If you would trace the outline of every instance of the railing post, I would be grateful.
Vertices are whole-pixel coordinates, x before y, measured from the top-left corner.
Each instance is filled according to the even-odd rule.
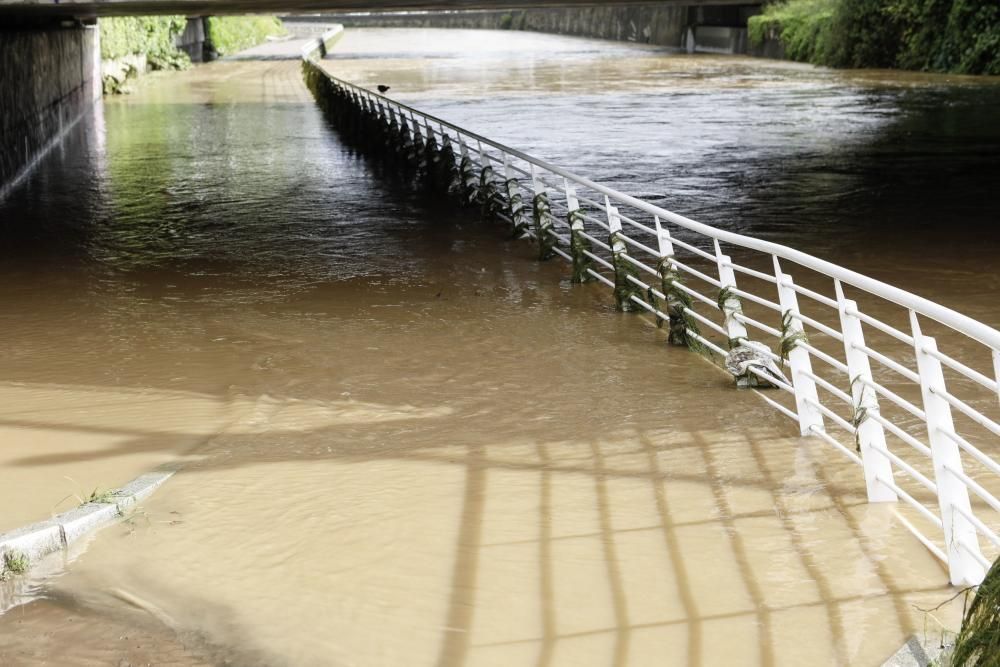
[[[778,258],[774,257],[774,269],[781,312],[782,337],[779,342],[782,353],[782,359],[788,362],[795,399],[801,435],[809,435],[816,431],[823,431],[825,427],[822,412],[818,409],[819,397],[815,381],[811,378],[812,372],[810,353],[797,342],[805,337],[803,324],[798,317],[799,311],[797,297],[792,276],[782,272]]]
[[[551,211],[547,198],[547,194],[544,186],[538,178],[533,163],[530,167],[532,183],[532,190],[534,194],[532,202],[532,210],[534,231],[539,250],[538,259],[543,261],[549,259],[553,254],[551,249],[556,243],[549,233],[552,228]]]
[[[735,273],[731,265],[731,257],[722,254],[720,245],[717,239],[713,239],[719,278],[721,286],[719,304],[722,311],[730,349],[736,346],[740,339],[748,340],[748,333],[746,327],[736,319],[735,315],[742,312],[739,297],[731,292],[737,288]]]
[[[412,111],[410,113],[410,117],[414,138],[415,143],[423,144],[423,139],[422,134],[419,123],[416,119]]]
[[[461,158],[460,161],[460,168],[461,190],[466,202],[470,203],[474,200],[476,189],[475,183],[476,177],[474,173],[469,149],[466,143],[464,135],[459,132],[458,137]]]
[[[498,206],[495,200],[495,184],[493,176],[494,172],[491,160],[480,143],[479,142],[480,165],[480,173],[478,194],[481,202],[483,217],[492,218]]]
[[[992,353],[994,369],[994,377],[997,384],[997,393],[998,401],[1000,401],[1000,350],[993,350]]]
[[[946,434],[955,432],[950,405],[938,392],[946,391],[941,362],[930,354],[937,351],[936,340],[932,337],[922,335],[916,313],[911,310],[910,315],[918,371],[937,488],[940,517],[942,522],[951,584],[957,586],[979,585],[985,576],[985,570],[975,556],[981,556],[976,528],[961,514],[973,515],[967,487],[953,471],[963,473],[960,451],[957,444]]]
[[[680,280],[673,264],[674,249],[671,237],[668,229],[662,226],[659,216],[654,216],[659,251],[661,256],[658,266],[661,282],[661,289],[665,296],[669,323],[668,343],[675,345],[691,346],[691,338],[688,329],[698,326],[692,321],[688,321],[685,309],[693,306],[690,297],[676,286]]]
[[[488,155],[480,142],[478,142],[478,147],[480,158],[480,166],[481,172],[487,169],[492,170],[492,164],[490,159]]]
[[[657,265],[661,281],[661,290],[664,296],[664,306],[668,319],[668,324],[674,324],[669,320],[671,311],[679,305],[673,295],[675,289],[668,285],[671,278],[667,278],[672,272],[672,259],[674,255],[674,249],[669,230],[662,226],[659,216],[654,216],[654,221],[657,240],[657,245],[660,258]],[[657,314],[657,326],[662,327],[663,319]],[[672,335],[668,334],[668,342],[675,342]],[[673,325],[669,329],[673,331]]]
[[[570,248],[572,260],[572,276],[571,281],[578,284],[586,282],[592,279],[587,270],[590,266],[590,260],[584,252],[591,250],[591,245],[583,235],[585,231],[585,226],[575,188],[571,185],[565,177],[563,181],[568,213],[567,217],[570,227]]]
[[[505,179],[504,185],[504,189],[507,200],[508,210],[512,228],[512,234],[515,238],[519,238],[523,234],[525,225],[522,220],[523,212],[523,200],[519,184],[511,166],[508,154],[504,151],[503,156],[504,175]]]
[[[868,502],[894,502],[898,500],[897,493],[879,480],[894,483],[894,475],[891,461],[879,452],[888,452],[883,425],[870,417],[880,412],[878,397],[872,385],[874,381],[868,356],[861,350],[866,344],[861,320],[857,317],[858,307],[855,301],[845,299],[841,283],[837,280],[835,286],[840,321],[854,413],[852,421],[856,431],[856,443],[862,459]]]
[[[654,216],[655,228],[657,236],[658,246],[658,250],[662,259],[672,258],[674,254],[672,240],[668,229],[662,226],[659,216]]]
[[[609,237],[608,244],[611,248],[612,254],[612,262],[615,274],[615,286],[614,293],[617,310],[622,311],[630,311],[635,308],[631,301],[631,296],[636,290],[636,286],[631,283],[628,278],[631,272],[625,258],[627,254],[627,248],[625,243],[620,237],[622,225],[618,209],[610,204],[609,198],[605,194],[605,206],[609,227]]]

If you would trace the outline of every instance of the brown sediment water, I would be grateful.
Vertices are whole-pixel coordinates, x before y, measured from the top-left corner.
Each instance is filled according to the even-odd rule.
[[[63,637],[82,648],[67,664],[114,660],[252,665],[878,664],[928,621],[922,611],[952,596],[944,569],[897,521],[895,506],[866,504],[859,471],[820,440],[799,438],[793,425],[698,356],[667,345],[645,317],[616,313],[605,289],[571,285],[564,265],[534,261],[532,247],[468,211],[428,201],[341,144],[303,88],[296,60],[222,62],[149,81],[134,95],[111,100],[0,207],[4,243],[0,297],[4,335],[0,460],[0,529],[45,516],[75,489],[116,486],[155,463],[181,458],[186,466],[127,522],[102,532],[60,577],[35,582],[36,601],[0,616],[0,661],[37,665],[59,655],[46,638]],[[969,195],[989,175],[982,151],[996,145],[995,126],[953,127],[948,141],[921,133],[952,113],[981,114],[997,89],[994,84],[889,74],[854,76],[781,63],[670,54],[642,47],[510,32],[348,31],[326,66],[349,81],[392,84],[392,94],[497,139],[701,218],[855,265],[995,324],[1000,311],[982,297],[994,288],[984,237],[958,233],[930,257],[916,249],[937,231],[903,222],[947,217],[952,226],[989,220],[993,209]],[[928,209],[925,184],[942,171],[955,175],[953,198]],[[151,654],[114,642],[127,633],[140,633]],[[906,157],[906,169],[886,171],[885,154]],[[887,205],[912,197],[908,218]],[[954,627],[955,608],[933,614]],[[900,131],[918,145],[892,143]]]

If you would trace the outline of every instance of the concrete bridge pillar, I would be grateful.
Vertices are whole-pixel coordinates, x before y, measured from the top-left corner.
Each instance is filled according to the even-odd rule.
[[[4,197],[40,157],[95,104],[101,94],[99,33],[96,25],[87,25],[75,20],[48,19],[44,20],[12,19],[5,17],[4,27],[0,29],[0,198]]]

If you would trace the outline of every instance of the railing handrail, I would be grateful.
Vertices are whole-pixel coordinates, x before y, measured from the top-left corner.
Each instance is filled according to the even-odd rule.
[[[594,279],[614,290],[617,310],[646,312],[656,317],[657,325],[670,321],[668,341],[720,359],[741,387],[768,386],[784,391],[784,403],[794,400],[794,409],[758,391],[764,401],[798,423],[801,434],[818,436],[863,468],[868,502],[904,501],[943,534],[944,551],[903,516],[899,521],[948,566],[950,581],[957,586],[981,583],[989,563],[979,549],[978,533],[1000,547],[998,534],[976,516],[969,493],[1000,513],[1000,498],[963,471],[963,453],[1000,477],[1000,464],[957,432],[952,410],[994,437],[1000,437],[1000,424],[946,386],[945,366],[995,396],[1000,392],[1000,332],[940,304],[786,246],[716,229],[620,192],[334,76],[307,55],[307,80],[319,100],[328,85],[348,113],[333,115],[339,127],[377,140],[366,147],[402,157],[413,171],[430,177],[429,188],[440,184],[436,164],[445,168],[448,193],[483,204],[484,216],[511,224],[515,233],[538,242],[540,260],[557,255],[572,263],[574,283]],[[935,338],[922,334],[919,315],[933,319],[987,347],[994,363],[992,379],[939,350]],[[865,313],[844,292],[843,283],[908,310],[910,334]],[[865,341],[863,323],[887,334],[912,355],[916,371]],[[832,280],[835,299],[797,284],[779,260],[784,259]],[[738,265],[724,251],[719,241],[771,257],[773,275]],[[871,363],[896,374],[921,394],[921,408],[876,380]],[[756,277],[777,289],[777,301],[755,295],[737,283],[736,271]],[[809,308],[832,308],[840,322],[839,330],[801,313],[798,296],[809,298]],[[845,364],[808,340],[806,325],[843,345]],[[711,240],[714,252],[707,252],[672,235],[664,221]],[[922,457],[916,464],[888,449],[885,433],[895,436]],[[678,248],[716,266],[717,279],[679,259]],[[914,481],[937,500],[935,510],[903,488],[905,480]],[[842,388],[813,372],[811,359],[822,361],[845,383]],[[626,204],[654,218],[650,226],[624,215],[611,202]],[[879,396],[905,411],[902,423],[880,413]],[[823,389],[850,409],[846,417],[825,404],[817,389]],[[825,420],[855,440],[851,449],[826,432]],[[651,246],[627,235],[622,222],[657,239]],[[763,309],[761,319],[743,313],[741,299]],[[916,416],[926,434],[915,438],[907,416]],[[761,332],[778,340],[774,350],[756,336]],[[460,164],[451,145],[457,141],[462,151]],[[778,317],[780,328],[760,320]],[[703,283],[713,297],[693,289]],[[531,230],[524,222],[525,214],[535,223]],[[551,178],[562,176],[564,182],[555,186]],[[721,335],[725,349],[711,339]]]
[[[777,256],[867,292],[935,320],[995,349],[1000,349],[1000,331],[970,317],[928,299],[828,261],[784,245],[718,229],[613,189],[523,152],[492,140],[442,119],[339,78],[323,70],[332,80],[369,96],[410,112],[487,145],[628,205],[674,223],[689,230],[729,244]],[[311,54],[303,57],[311,60]]]

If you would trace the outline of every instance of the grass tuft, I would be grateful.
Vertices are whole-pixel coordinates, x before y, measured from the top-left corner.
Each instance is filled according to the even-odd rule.
[[[971,603],[966,611],[951,659],[951,664],[957,667],[997,667],[1000,663],[1000,558],[993,564],[982,583],[978,587]]]
[[[0,567],[0,581],[7,581],[13,576],[21,575],[27,572],[30,566],[30,560],[26,554],[15,551],[8,551],[3,554],[3,558],[2,567]]]

